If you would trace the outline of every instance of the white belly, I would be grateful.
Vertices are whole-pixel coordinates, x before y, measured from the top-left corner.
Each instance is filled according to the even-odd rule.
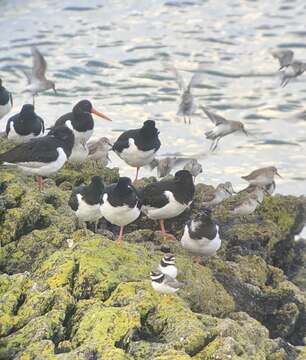
[[[129,147],[123,150],[120,154],[118,153],[117,153],[120,158],[124,160],[127,164],[133,167],[141,167],[148,164],[152,162],[155,157],[155,151],[154,149],[147,151],[142,151],[138,150],[138,149],[134,143],[133,139],[129,139]]]
[[[205,238],[198,240],[191,239],[189,235],[188,227],[186,224],[184,231],[181,241],[182,246],[187,250],[191,252],[196,255],[211,256],[215,255],[217,251],[221,246],[221,240],[219,236],[219,231],[217,231],[217,236],[212,240]]]
[[[186,204],[182,204],[176,201],[173,195],[170,191],[165,191],[165,195],[166,195],[169,201],[169,203],[163,207],[161,208],[156,208],[148,206],[142,206],[142,211],[150,218],[154,220],[165,219],[167,219],[175,217],[181,214],[187,208],[188,208],[191,202],[187,205]]]
[[[120,226],[125,226],[131,223],[136,220],[139,216],[140,215],[140,211],[137,207],[131,208],[127,205],[122,206],[118,207],[113,207],[107,200],[107,195],[106,193],[103,197],[104,202],[101,207],[101,211],[102,215],[106,220],[115,225]]]
[[[77,194],[77,196],[79,204],[77,211],[75,212],[78,219],[84,222],[85,221],[95,221],[99,220],[102,216],[102,214],[100,208],[100,204],[90,205],[89,205],[84,201],[82,200],[82,196],[81,194]]]
[[[172,265],[171,265],[164,267],[160,265],[159,264],[158,268],[162,273],[167,275],[173,278],[176,278],[177,276],[177,271],[178,273],[176,266]]]
[[[72,152],[69,158],[69,162],[70,161],[78,163],[83,163],[86,159],[88,156],[88,149],[86,144],[79,143],[75,143],[73,147]]]
[[[11,104],[10,100],[8,103],[4,105],[0,105],[0,119],[8,113],[9,113],[12,107]]]
[[[176,289],[162,283],[158,283],[154,281],[153,280],[152,285],[153,289],[157,291],[158,292],[165,294],[170,294],[174,293],[179,290],[178,288]]]
[[[43,133],[42,130],[40,134],[36,136],[32,133],[27,135],[20,135],[17,133],[16,132],[14,127],[12,123],[10,125],[10,130],[8,135],[8,139],[16,144],[19,144],[29,142],[31,139],[39,137],[43,135]]]
[[[57,172],[65,163],[67,159],[66,155],[63,149],[61,148],[57,148],[58,154],[59,154],[58,159],[50,163],[35,162],[23,163],[12,164],[6,163],[5,164],[13,165],[17,165],[26,175],[28,175],[49,176]]]

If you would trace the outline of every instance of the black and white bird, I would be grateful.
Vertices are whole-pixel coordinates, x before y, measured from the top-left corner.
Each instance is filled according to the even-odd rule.
[[[243,132],[246,136],[248,134],[244,127],[243,123],[239,121],[228,120],[219,115],[207,110],[205,107],[201,106],[202,110],[215,126],[212,130],[205,132],[206,138],[212,140],[210,148],[210,152],[216,150],[218,144],[222,137],[226,136],[235,132]]]
[[[138,129],[134,129],[126,131],[121,134],[116,141],[113,146],[113,151],[122,159],[129,165],[136,168],[136,176],[134,182],[138,180],[138,175],[140,167],[148,165],[152,162],[156,155],[156,153],[159,149],[161,145],[158,135],[159,135],[159,131],[155,126],[155,121],[151,120],[148,120],[144,122],[142,127]]]
[[[74,188],[68,203],[71,208],[75,213],[80,223],[85,223],[85,227],[87,222],[95,222],[95,230],[96,232],[97,222],[102,216],[101,209],[101,205],[103,201],[104,185],[102,180],[100,176],[93,176],[89,185],[82,185]]]
[[[140,200],[137,191],[132,184],[131,179],[127,177],[120,177],[117,183],[109,185],[105,188],[105,192],[103,196],[103,203],[101,206],[101,211],[104,218],[110,223],[115,225],[120,226],[120,232],[118,237],[117,242],[121,243],[123,239],[124,227],[134,221],[139,217],[140,213]]]
[[[34,110],[34,106],[30,104],[24,104],[20,112],[14,115],[8,119],[6,127],[6,134],[8,139],[13,142],[17,144],[25,143],[34,138],[36,138],[44,135],[45,128],[43,119],[36,114]]]
[[[0,119],[10,112],[13,106],[13,99],[12,95],[2,84],[2,79],[0,79]]]
[[[85,143],[89,140],[93,133],[94,129],[94,120],[91,114],[94,114],[108,121],[112,121],[110,118],[101,112],[97,111],[89,100],[81,100],[73,107],[72,112],[66,113],[56,120],[54,127],[65,125],[73,131],[75,137],[75,141]]]
[[[52,89],[56,95],[55,83],[52,81],[47,79],[45,75],[47,70],[47,63],[45,59],[36,46],[32,46],[31,50],[33,62],[32,65],[32,70],[31,75],[26,73],[24,74],[27,76],[29,84],[24,91],[30,91],[33,97],[33,106],[35,101],[35,96],[40,92],[46,91],[47,90]]]
[[[158,265],[158,270],[167,275],[173,278],[176,278],[177,276],[178,271],[176,266],[175,263],[175,258],[174,254],[170,253],[166,253],[161,260],[159,266]]]
[[[59,127],[54,129],[46,136],[33,139],[26,143],[20,144],[5,153],[0,154],[0,162],[7,166],[11,165],[15,165],[23,172],[28,175],[36,175],[37,177],[39,188],[41,189],[43,185],[42,178],[44,176],[49,176],[57,172],[65,164],[71,153],[74,142],[74,136],[72,131],[66,127]]]
[[[211,210],[207,208],[204,208],[191,220],[185,225],[184,231],[183,235],[181,239],[181,245],[187,250],[196,256],[214,256],[221,246],[221,240],[219,234],[219,228],[217,224],[212,220],[211,215]]]
[[[186,170],[181,170],[176,172],[174,178],[169,180],[164,180],[150,184],[143,188],[141,192],[142,207],[141,209],[150,219],[159,220],[162,235],[166,238],[173,238],[173,235],[167,234],[164,225],[164,220],[178,216],[189,207],[193,200],[195,189],[192,176],[190,172]]]
[[[183,116],[184,122],[186,125],[188,119],[189,124],[191,124],[191,117],[196,110],[197,106],[196,107],[195,99],[191,91],[193,86],[199,83],[201,75],[199,72],[194,73],[189,82],[187,87],[184,80],[173,64],[170,69],[174,75],[177,83],[181,92],[180,102],[177,114],[179,116]],[[200,63],[198,70],[199,71],[202,66]]]
[[[155,270],[150,273],[151,280],[151,284],[154,290],[160,293],[165,294],[172,294],[176,292],[185,285],[174,278],[173,278],[165,274],[158,270]]]

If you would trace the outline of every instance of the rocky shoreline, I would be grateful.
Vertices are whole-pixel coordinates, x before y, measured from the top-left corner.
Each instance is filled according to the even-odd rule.
[[[39,192],[33,179],[12,170],[0,169],[0,359],[7,360],[51,359],[58,360],[132,359],[177,360],[191,359],[201,360],[236,359],[301,360],[306,358],[306,301],[305,242],[294,242],[294,236],[299,230],[306,216],[306,199],[302,197],[276,195],[266,198],[255,214],[245,217],[233,217],[228,210],[233,200],[228,200],[214,209],[213,216],[218,222],[223,243],[217,257],[203,259],[203,264],[194,264],[179,242],[166,241],[156,234],[157,224],[143,216],[128,227],[123,246],[117,246],[109,229],[100,229],[98,234],[78,229],[75,217],[67,204],[72,186],[87,181],[94,175],[99,175],[108,183],[118,180],[118,170],[103,169],[97,170],[89,163],[80,170],[68,165],[52,179],[47,179],[44,191]],[[180,280],[187,284],[170,302],[151,288],[149,273],[158,263],[163,253],[170,250],[176,254]],[[167,228],[180,239],[186,219],[200,208],[203,196],[208,189],[207,185],[197,184],[195,199],[191,209],[175,219],[167,222]],[[9,145],[3,140],[0,144],[1,152]],[[140,180],[140,187],[154,178]]]

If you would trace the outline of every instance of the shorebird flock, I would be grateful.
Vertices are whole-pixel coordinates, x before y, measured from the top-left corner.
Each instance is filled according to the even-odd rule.
[[[155,121],[145,120],[140,128],[125,130],[114,142],[105,137],[95,141],[91,140],[95,125],[93,114],[108,122],[113,121],[110,117],[95,109],[89,100],[82,100],[75,104],[70,111],[55,121],[53,126],[46,129],[43,120],[35,111],[35,96],[40,92],[53,89],[56,94],[54,82],[46,78],[47,62],[35,45],[31,50],[33,58],[32,74],[27,76],[29,83],[26,90],[31,92],[33,99],[33,104],[24,104],[19,113],[9,117],[7,121],[4,136],[16,146],[0,155],[0,163],[2,168],[16,167],[26,175],[36,176],[39,190],[44,191],[44,177],[49,177],[57,172],[68,162],[80,163],[80,172],[85,161],[91,161],[96,168],[106,167],[110,161],[109,152],[113,152],[136,171],[134,180],[121,176],[115,184],[104,184],[100,176],[93,176],[90,184],[84,184],[73,189],[68,203],[81,225],[87,230],[87,223],[94,223],[96,232],[100,219],[104,218],[108,222],[119,227],[118,244],[122,244],[125,227],[139,218],[141,214],[159,222],[161,236],[166,239],[177,239],[166,231],[165,220],[175,218],[189,208],[194,198],[196,176],[203,172],[201,164],[195,159],[168,157],[161,159],[157,158],[161,143]],[[182,247],[192,254],[197,262],[203,257],[214,256],[222,245],[218,225],[212,217],[212,209],[230,197],[238,197],[230,210],[232,216],[244,216],[252,214],[262,202],[265,196],[271,196],[276,189],[275,176],[280,176],[277,169],[273,166],[256,169],[242,178],[250,185],[237,194],[230,182],[221,183],[205,194],[201,210],[190,219],[182,230],[183,234],[180,240]],[[177,272],[174,254],[165,254],[157,269],[151,272],[152,287],[157,291],[167,294],[176,292],[183,284],[176,280]],[[241,132],[248,135],[243,123],[239,121],[228,120],[205,107],[199,107],[214,126],[205,136],[212,141],[210,151],[215,151],[221,139],[235,132]],[[182,94],[177,115],[183,117],[185,123],[191,124],[191,118],[196,109],[196,103],[191,88],[201,80],[201,64],[187,86],[175,67],[168,68],[174,75]],[[302,74],[306,69],[306,64],[295,60],[292,50],[273,51],[272,56],[278,59],[282,76],[281,86],[286,86],[293,78]],[[0,78],[0,120],[11,111],[13,104],[13,96],[4,86]],[[146,166],[152,169],[157,168],[158,178],[168,177],[142,187],[138,186],[140,169]],[[173,176],[167,177],[175,167],[180,167]]]

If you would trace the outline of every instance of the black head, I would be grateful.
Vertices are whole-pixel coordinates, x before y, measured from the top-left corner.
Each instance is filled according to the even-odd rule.
[[[176,182],[178,182],[189,183],[187,182],[193,183],[193,178],[191,174],[188,170],[180,170],[176,172],[174,178]]]
[[[151,120],[148,120],[144,122],[141,131],[145,136],[155,136],[159,134],[159,132],[157,128],[155,126],[155,121]]]
[[[35,107],[31,104],[24,104],[20,112],[20,117],[21,119],[26,121],[28,120],[32,120],[35,115],[34,108]]]
[[[93,107],[90,101],[88,100],[81,100],[74,106],[73,111],[73,112],[77,111],[78,112],[86,112],[90,113]]]
[[[100,176],[93,176],[91,180],[91,184],[100,188],[104,188],[104,185],[102,180]]]
[[[203,208],[194,216],[194,220],[197,221],[204,221],[210,219],[211,219],[211,215],[212,213],[211,209],[207,208]]]

